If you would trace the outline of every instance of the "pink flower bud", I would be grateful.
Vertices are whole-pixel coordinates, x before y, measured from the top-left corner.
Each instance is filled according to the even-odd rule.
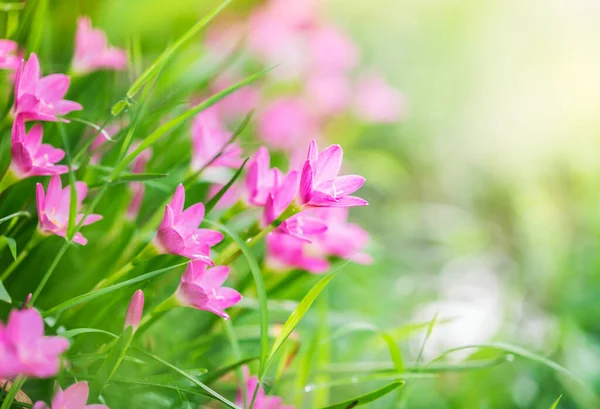
[[[134,331],[138,328],[142,316],[144,304],[144,295],[142,290],[137,290],[132,297],[126,313],[125,319],[125,323],[124,327],[126,328],[133,325]]]

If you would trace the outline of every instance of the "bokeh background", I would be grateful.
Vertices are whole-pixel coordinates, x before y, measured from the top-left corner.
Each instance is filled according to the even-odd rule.
[[[391,366],[386,345],[370,328],[392,333],[401,347],[406,364],[423,365],[453,347],[497,341],[523,346],[564,365],[585,382],[584,387],[540,364],[518,358],[489,368],[442,372],[437,378],[410,380],[401,398],[390,396],[369,406],[374,408],[455,409],[521,408],[548,409],[559,395],[565,394],[558,408],[600,408],[600,247],[600,49],[600,2],[596,0],[481,0],[323,0],[328,17],[350,34],[360,47],[363,64],[381,71],[402,93],[407,104],[397,125],[364,126],[340,121],[327,129],[327,138],[344,146],[348,168],[367,177],[362,193],[371,206],[351,212],[354,219],[372,234],[373,266],[347,264],[298,330],[301,346],[296,360],[275,390],[288,401],[310,408],[351,397],[359,391],[373,390],[378,381],[328,389],[316,387],[343,378],[364,375],[369,367]],[[123,44],[135,32],[150,59],[218,2],[193,0],[61,1],[50,4],[55,29],[42,39],[44,51],[58,67],[69,62],[73,24],[79,14],[91,15],[95,24],[105,29],[112,43]],[[187,310],[155,329],[155,343],[167,342],[163,333],[190,339],[182,323],[197,317]],[[65,260],[54,284],[87,264],[99,268],[84,251]],[[467,351],[452,353],[447,362],[495,358],[499,353]],[[157,407],[178,407],[177,396],[148,391],[148,401]],[[284,300],[303,293],[317,278],[309,277],[279,297]],[[50,306],[60,299],[64,288],[54,285],[44,298]],[[426,343],[426,327],[408,331],[407,323],[427,323],[438,316]],[[308,388],[294,375],[306,369],[305,361],[312,361]],[[244,324],[250,335],[256,332],[256,316],[249,315]],[[240,0],[231,7],[239,13],[256,3]],[[103,227],[90,227],[88,237],[99,239]],[[197,356],[203,362],[208,345]]]

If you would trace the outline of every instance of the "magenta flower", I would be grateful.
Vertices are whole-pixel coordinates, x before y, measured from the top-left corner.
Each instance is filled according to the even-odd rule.
[[[145,185],[141,182],[132,182],[129,186],[130,190],[132,193],[132,198],[126,212],[126,217],[130,220],[135,220],[139,213],[142,204],[145,191]],[[148,148],[141,152],[134,160],[132,168],[132,173],[144,173],[146,166],[152,155],[152,149]],[[130,151],[133,151],[140,144],[138,143],[132,145]]]
[[[51,74],[42,78],[38,59],[35,53],[31,53],[29,60],[21,64],[16,74],[14,92],[14,104],[12,110],[12,116],[22,115],[25,121],[35,120],[44,121],[57,121],[57,115],[64,115],[72,111],[81,110],[82,106],[75,102],[63,99],[68,89],[70,80],[68,75],[60,74]]]
[[[18,115],[14,122],[12,129],[12,140],[11,153],[12,159],[10,168],[17,178],[21,179],[33,176],[51,175],[62,174],[68,172],[68,167],[63,165],[55,165],[55,163],[63,159],[65,154],[63,150],[54,147],[48,144],[42,144],[43,129],[40,124],[35,124],[27,134],[25,126],[22,116]]]
[[[266,258],[268,267],[273,270],[278,271],[285,271],[297,268],[316,274],[328,272],[330,264],[322,254],[313,255],[308,251],[307,242],[291,235],[278,233],[274,232],[266,236]]]
[[[89,388],[87,382],[83,381],[74,384],[63,391],[59,386],[52,400],[52,403],[50,407],[45,403],[41,401],[36,402],[32,409],[109,409],[106,405],[98,404],[86,405],[89,393]]]
[[[216,117],[216,111],[209,111],[208,113],[204,112],[196,116],[192,125],[192,142],[193,146],[191,167],[194,171],[198,171],[210,163],[210,161],[222,151],[224,152],[215,160],[209,165],[213,168],[230,168],[237,169],[243,162],[241,158],[242,150],[236,143],[228,144],[231,134],[224,129]]]
[[[244,394],[248,406],[254,397],[255,396],[253,409],[294,409],[294,406],[284,404],[282,398],[277,396],[267,396],[262,386],[258,384],[258,379],[256,376],[250,377],[247,367],[243,367],[243,371],[245,380],[245,387],[243,391],[239,390],[236,399],[236,404],[243,407],[244,401]],[[255,395],[256,390],[256,397]]]
[[[16,42],[10,40],[4,39],[0,39],[0,69],[14,70],[19,67],[20,61],[17,55],[15,54],[18,46]]]
[[[301,204],[313,207],[344,207],[363,206],[368,204],[365,200],[349,195],[356,191],[364,184],[365,180],[362,176],[352,175],[338,176],[341,167],[343,156],[342,148],[338,145],[331,145],[319,153],[316,141],[310,141],[307,158],[304,164],[301,175],[299,196]]]
[[[47,191],[45,193],[41,183],[36,184],[36,202],[39,222],[37,227],[42,234],[54,234],[65,238],[69,220],[70,196],[70,185],[63,189],[60,177],[55,174],[50,180]],[[76,182],[75,187],[77,195],[77,214],[76,223],[80,222],[84,215],[79,213],[81,209],[81,205],[83,200],[87,194],[87,185],[83,182]],[[94,223],[102,219],[102,216],[97,214],[89,214],[85,219],[84,226]],[[73,241],[79,244],[86,245],[87,239],[78,231],[73,238]]]
[[[97,70],[103,69],[124,70],[127,65],[127,57],[125,51],[114,47],[110,47],[105,34],[102,30],[93,28],[90,17],[79,17],[75,41],[75,52],[72,64],[73,71],[79,74],[88,73]]]
[[[134,332],[138,328],[142,317],[144,304],[144,294],[142,290],[137,290],[132,297],[126,313],[124,328],[131,326],[134,328]]]
[[[391,123],[396,121],[404,115],[406,110],[406,103],[400,93],[386,82],[381,76],[373,74],[368,74],[361,77],[357,83],[355,93],[355,107],[356,115],[362,119],[369,122],[384,123]]]
[[[60,367],[60,356],[69,346],[67,339],[55,336],[44,336],[44,323],[42,317],[36,310],[30,308],[22,310],[12,310],[5,327],[0,321],[0,376],[6,378],[14,377],[18,375],[23,375],[44,378],[56,375]]]
[[[225,266],[218,266],[210,269],[201,261],[193,261],[188,266],[181,279],[180,284],[176,292],[175,296],[179,302],[183,305],[202,310],[209,311],[225,319],[229,319],[229,315],[224,310],[234,305],[240,301],[242,297],[236,290],[226,287],[222,287],[229,274],[229,267]]]
[[[284,150],[293,150],[305,145],[310,139],[315,139],[319,132],[319,128],[317,120],[310,112],[308,108],[303,102],[298,99],[286,97],[278,99],[273,101],[260,112],[258,116],[258,134],[261,139],[274,148]]]
[[[268,148],[264,147],[260,147],[248,165],[248,171],[245,181],[245,185],[248,192],[248,199],[249,203],[255,206],[264,206],[271,192],[275,185],[277,178],[283,178],[282,172],[276,168],[270,168],[270,157]]]
[[[161,253],[166,254],[174,254],[189,258],[193,260],[199,260],[208,265],[213,265],[210,256],[210,247],[215,245],[223,240],[223,235],[219,232],[208,229],[202,229],[198,228],[204,217],[204,205],[201,203],[197,203],[191,206],[184,211],[185,192],[182,184],[179,184],[172,199],[171,203],[166,205],[165,214],[155,238],[154,243]]]

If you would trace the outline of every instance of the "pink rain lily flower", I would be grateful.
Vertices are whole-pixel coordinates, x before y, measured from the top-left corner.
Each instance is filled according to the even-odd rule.
[[[318,274],[328,272],[330,264],[321,254],[314,255],[307,251],[307,242],[291,235],[278,233],[270,233],[266,238],[266,258],[268,267],[273,270],[278,271],[286,271],[295,268],[305,270],[311,273]]]
[[[42,317],[36,310],[30,308],[22,310],[12,310],[5,327],[0,321],[0,377],[7,378],[22,375],[43,378],[54,376],[58,373],[60,366],[60,355],[70,346],[67,339],[55,336],[44,336],[44,323]]]
[[[35,120],[44,121],[57,121],[57,115],[64,115],[72,111],[81,110],[82,106],[75,102],[63,99],[68,89],[70,81],[69,76],[62,74],[51,74],[41,78],[40,66],[36,53],[31,53],[28,61],[21,64],[16,74],[14,92],[14,104],[12,110],[13,118],[22,114],[25,121]]]
[[[323,116],[334,116],[342,113],[348,106],[351,100],[352,92],[350,81],[347,75],[343,74],[322,72],[315,72],[308,77],[306,84],[306,93],[317,113]]]
[[[228,144],[231,134],[223,128],[219,120],[215,117],[216,111],[209,111],[208,113],[204,112],[196,116],[192,125],[192,142],[193,146],[191,167],[195,172],[206,166],[222,151],[224,152],[215,160],[209,166],[213,168],[228,168],[237,169],[242,164],[243,160],[241,159],[242,149],[235,143]]]
[[[54,234],[65,238],[69,220],[69,212],[71,196],[70,185],[63,189],[60,177],[55,174],[50,180],[47,191],[45,193],[42,183],[36,184],[36,202],[39,222],[37,227],[42,234]],[[76,182],[75,186],[77,198],[77,212],[76,223],[80,223],[84,215],[79,213],[81,209],[81,205],[83,200],[87,194],[87,185],[83,182]],[[84,226],[94,223],[102,219],[102,216],[97,214],[89,214],[85,219]],[[87,240],[79,231],[74,236],[73,241],[83,245],[87,244]]]
[[[381,76],[374,74],[367,74],[358,79],[355,91],[355,101],[354,103],[356,115],[362,119],[369,122],[384,123],[391,123],[397,121],[405,114],[406,108],[406,102],[400,93],[386,82]]]
[[[315,141],[311,141],[309,145],[308,154],[302,170],[299,194],[300,203],[310,207],[344,207],[363,206],[368,204],[365,200],[349,195],[356,191],[364,184],[365,180],[362,176],[352,175],[338,176],[341,167],[343,156],[342,148],[338,145],[332,145],[319,152]]]
[[[175,296],[179,302],[183,305],[202,310],[209,311],[225,319],[229,319],[229,315],[224,310],[234,305],[240,301],[242,297],[236,290],[226,287],[222,287],[229,274],[229,267],[225,266],[219,266],[209,269],[202,261],[193,261],[188,266],[181,279],[180,284],[176,292]]]
[[[0,39],[0,69],[14,70],[18,68],[20,63],[20,60],[16,54],[17,48],[18,46],[16,42],[10,40],[4,39]]]
[[[73,71],[79,74],[88,73],[97,70],[105,69],[122,70],[126,69],[127,63],[127,56],[124,50],[109,46],[106,35],[102,30],[93,28],[90,17],[79,17],[75,41],[75,52],[72,64]]]
[[[219,232],[208,229],[202,229],[198,228],[204,217],[204,205],[201,203],[197,203],[191,206],[184,211],[185,194],[183,185],[181,184],[177,187],[171,203],[166,205],[165,214],[154,240],[154,243],[161,253],[166,254],[174,254],[189,258],[193,260],[199,260],[205,264],[213,265],[210,256],[210,247],[215,245],[223,240],[223,235]]]
[[[43,130],[42,125],[38,124],[34,125],[27,134],[25,126],[22,116],[20,114],[14,121],[12,129],[12,140],[11,153],[12,159],[10,168],[15,175],[20,179],[33,176],[51,175],[62,174],[68,172],[68,167],[64,165],[55,165],[55,163],[63,159],[65,154],[63,150],[54,147],[48,144],[42,144]]]
[[[248,192],[248,199],[249,203],[255,206],[264,206],[275,184],[277,178],[282,178],[283,174],[279,169],[270,167],[270,155],[267,147],[260,147],[248,165],[248,171],[245,181],[245,185]]]
[[[310,44],[310,52],[312,60],[312,69],[322,72],[337,73],[349,71],[357,65],[358,59],[358,51],[356,46],[348,35],[333,26],[322,26],[310,32],[309,38]]]
[[[86,405],[89,393],[89,388],[87,382],[84,381],[73,384],[64,391],[59,387],[55,393],[50,407],[45,403],[41,401],[36,402],[32,409],[109,409],[107,405],[98,404]]]
[[[304,102],[296,98],[287,97],[277,99],[269,103],[264,109],[259,112],[258,119],[258,134],[261,139],[274,148],[282,150],[293,150],[305,145],[310,139],[315,138],[319,132],[319,127],[318,122]]]
[[[254,396],[254,409],[294,409],[294,406],[284,404],[282,398],[277,396],[267,396],[262,386],[258,384],[258,379],[256,376],[250,377],[247,367],[243,367],[243,371],[245,380],[244,390],[238,390],[236,401],[236,405],[243,406],[244,404],[244,396],[248,407]]]

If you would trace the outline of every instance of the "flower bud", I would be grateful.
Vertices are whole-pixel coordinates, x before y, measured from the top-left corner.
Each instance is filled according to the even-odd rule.
[[[139,327],[140,321],[142,317],[144,302],[144,295],[142,290],[137,290],[132,297],[126,313],[125,319],[125,323],[124,327],[126,328],[133,325],[134,331]]]

